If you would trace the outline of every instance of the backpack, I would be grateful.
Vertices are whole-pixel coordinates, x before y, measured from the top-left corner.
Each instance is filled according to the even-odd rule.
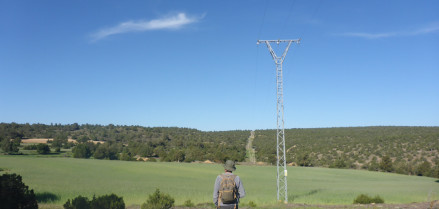
[[[219,191],[219,197],[222,203],[225,204],[233,204],[237,202],[237,190],[235,181],[236,175],[227,175],[224,174],[220,175],[222,179],[220,184]]]

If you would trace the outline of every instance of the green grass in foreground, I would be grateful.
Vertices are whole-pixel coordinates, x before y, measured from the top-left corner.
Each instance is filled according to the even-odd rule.
[[[222,165],[176,163],[155,163],[63,158],[52,158],[17,156],[0,156],[0,168],[6,169],[0,173],[10,172],[22,175],[24,182],[37,193],[53,194],[59,197],[53,204],[62,205],[68,199],[81,195],[89,197],[112,193],[122,196],[127,206],[135,204],[140,206],[156,188],[174,197],[177,205],[182,205],[185,201],[190,199],[195,204],[212,201],[213,184],[216,177],[223,170]],[[380,195],[388,203],[400,203],[423,202],[439,199],[439,184],[436,179],[431,178],[355,170],[349,170],[317,168],[288,167],[288,191],[290,203],[323,204],[351,204],[357,195],[364,193],[371,196]],[[247,194],[241,201],[245,204],[252,200],[257,206],[276,204],[276,168],[271,166],[238,166],[235,173],[240,176],[243,181]]]

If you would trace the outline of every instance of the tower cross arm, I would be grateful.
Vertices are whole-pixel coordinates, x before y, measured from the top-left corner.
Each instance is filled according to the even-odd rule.
[[[281,40],[279,40],[258,40],[257,42],[258,46],[260,43],[265,43],[267,46],[271,55],[272,55],[273,59],[276,64],[276,65],[281,64],[282,64],[285,58],[289,48],[292,43],[297,42],[295,43],[300,43],[300,39]],[[278,57],[271,46],[270,42],[271,43],[275,43],[278,44],[282,42],[287,42],[288,45],[287,46],[284,52],[281,57]]]
[[[286,40],[282,40],[278,39],[280,40],[259,40],[258,39],[257,44],[264,43],[273,43],[288,42],[293,42],[300,43],[301,39],[296,39]]]

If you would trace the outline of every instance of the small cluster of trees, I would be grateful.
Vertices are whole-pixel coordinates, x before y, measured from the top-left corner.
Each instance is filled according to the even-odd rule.
[[[33,190],[26,185],[22,182],[22,176],[15,174],[3,174],[0,178],[0,208],[9,208],[34,209],[38,209],[37,201]]]
[[[79,196],[75,198],[70,201],[70,199],[63,205],[64,209],[125,209],[125,204],[123,198],[118,196],[114,194],[109,194],[111,195],[107,195],[99,196],[100,197],[93,196],[92,200],[89,200],[87,197]]]
[[[20,138],[16,138],[12,140],[5,138],[4,138],[0,136],[1,148],[4,152],[10,154],[14,154],[18,153],[20,144],[21,143],[21,139]]]
[[[115,160],[119,159],[120,154],[119,154],[123,148],[123,145],[119,143],[99,143],[95,144],[91,142],[88,142],[84,143],[78,143],[74,148],[73,146],[72,153],[74,158],[88,158],[92,157],[96,159],[104,159]]]
[[[223,144],[217,145],[214,143],[202,143],[194,144],[188,147],[183,145],[177,146],[173,145],[170,139],[158,140],[157,141],[144,143],[140,142],[130,142],[127,146],[119,142],[108,142],[95,144],[91,142],[82,143],[78,143],[72,150],[73,157],[78,158],[88,158],[92,157],[96,159],[121,160],[129,161],[134,160],[138,157],[148,157],[151,159],[160,158],[161,161],[168,162],[176,161],[177,162],[188,162],[210,160],[218,162],[223,162],[228,159],[233,159],[237,161],[243,161],[245,157],[245,150],[242,150],[236,146],[231,146]]]

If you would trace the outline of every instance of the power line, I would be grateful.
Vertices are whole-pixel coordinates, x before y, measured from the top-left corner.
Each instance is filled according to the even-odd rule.
[[[268,0],[266,0],[265,3],[265,7],[262,21],[261,22],[260,28],[258,34],[257,40],[259,40],[262,30],[262,29],[264,25],[266,14],[268,6]]]
[[[281,28],[281,30],[279,34],[279,37],[280,39],[283,34],[285,30],[287,23],[288,23],[291,16],[292,12],[295,2],[295,0],[294,0],[290,2],[292,3],[291,4],[288,11],[288,15]]]

